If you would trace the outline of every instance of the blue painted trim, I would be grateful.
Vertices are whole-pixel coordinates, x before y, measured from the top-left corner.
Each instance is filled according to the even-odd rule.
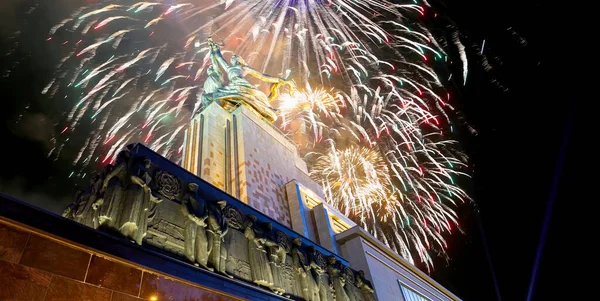
[[[306,237],[310,237],[309,232],[306,215],[307,213],[306,207],[304,204],[304,200],[302,196],[300,188],[297,182],[293,183],[295,184],[296,192],[298,197],[297,198],[302,221],[303,226],[304,230],[304,236]]]

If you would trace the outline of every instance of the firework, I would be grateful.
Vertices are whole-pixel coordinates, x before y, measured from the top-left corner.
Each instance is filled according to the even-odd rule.
[[[42,92],[51,97],[70,94],[76,96],[50,156],[58,156],[70,137],[85,131],[86,138],[72,163],[82,168],[94,161],[111,162],[123,146],[133,141],[142,141],[174,161],[179,160],[182,142],[182,130],[200,103],[201,86],[209,60],[206,38],[210,36],[222,46],[224,54],[239,54],[263,72],[294,80],[300,89],[294,96],[285,95],[277,102],[281,128],[289,133],[302,135],[301,152],[320,155],[307,157],[313,177],[326,187],[327,199],[410,261],[419,258],[429,268],[432,264],[430,253],[434,251],[444,253],[446,246],[443,236],[459,223],[453,210],[455,203],[469,198],[454,182],[464,164],[452,141],[447,138],[454,129],[449,114],[453,108],[435,66],[449,60],[444,50],[418,19],[426,10],[426,4],[368,0],[297,1],[293,0],[228,1],[224,3],[161,1],[150,2],[116,1],[81,8],[52,28],[47,42],[64,49],[65,55],[56,66],[56,75]],[[463,81],[467,75],[465,50],[456,35],[453,41],[464,63]]]

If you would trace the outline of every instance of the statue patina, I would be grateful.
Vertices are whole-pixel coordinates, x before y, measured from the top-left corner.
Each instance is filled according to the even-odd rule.
[[[212,65],[207,69],[208,77],[204,84],[204,93],[202,97],[203,106],[209,104],[211,100],[216,102],[224,108],[231,111],[242,105],[247,106],[259,116],[265,120],[272,123],[277,119],[276,111],[271,107],[271,103],[279,98],[279,87],[288,86],[291,95],[295,92],[295,84],[291,81],[282,78],[270,76],[262,73],[252,68],[238,55],[233,55],[230,59],[230,63],[227,62],[221,53],[220,47],[209,38],[207,42],[209,46]],[[269,97],[244,77],[249,75],[261,81],[271,84]],[[227,75],[228,85],[223,85],[220,68],[223,68]]]

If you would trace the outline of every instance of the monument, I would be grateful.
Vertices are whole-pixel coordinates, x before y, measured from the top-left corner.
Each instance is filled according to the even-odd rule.
[[[271,102],[277,98],[281,89],[287,89],[291,94],[295,89],[294,83],[285,79],[263,74],[248,66],[240,56],[233,55],[228,63],[222,55],[218,46],[209,39],[211,64],[208,68],[213,76],[206,80],[202,97],[203,108],[194,115],[186,132],[182,162],[184,168],[249,205],[260,210],[284,225],[291,226],[292,222],[286,198],[285,185],[295,179],[315,191],[321,191],[321,187],[309,178],[306,164],[298,154],[296,145],[271,124],[277,118],[275,109],[271,107]],[[246,77],[255,78],[269,85],[269,97],[250,83]],[[224,79],[221,74],[227,75]]]
[[[138,143],[129,145],[120,153],[114,164],[107,165],[101,173],[91,179],[90,186],[79,194],[62,215],[83,225],[84,231],[102,231],[128,245],[115,247],[112,255],[136,261],[136,269],[151,265],[162,271],[168,266],[167,277],[179,277],[203,287],[201,294],[210,293],[224,295],[229,299],[334,301],[409,300],[460,300],[324,201],[322,188],[309,178],[306,164],[298,154],[295,144],[271,124],[277,119],[276,110],[271,105],[283,88],[292,94],[295,88],[293,82],[261,73],[251,67],[239,56],[233,55],[227,63],[218,45],[209,38],[210,60],[201,98],[202,106],[194,115],[186,132],[181,167]],[[153,261],[130,255],[136,248],[166,256]],[[150,289],[141,289],[137,296],[153,297],[147,291],[157,291],[155,283],[143,277],[140,286],[149,283]],[[172,295],[175,290],[165,287],[162,294],[164,300],[197,300]],[[269,96],[252,84],[249,77],[269,84]],[[177,262],[178,268],[172,273],[173,261]],[[96,244],[97,248],[112,248]]]
[[[286,183],[302,174],[307,179],[306,168],[293,147],[270,123],[276,120],[275,111],[270,105],[284,85],[294,90],[293,82],[263,74],[246,65],[242,58],[234,55],[228,64],[216,44],[209,40],[212,64],[208,69],[208,78],[204,85],[203,104],[207,106],[195,116],[186,135],[186,154],[183,161],[187,171],[139,144],[132,144],[120,153],[114,165],[108,165],[101,174],[93,179],[89,188],[78,195],[76,199],[62,215],[96,229],[119,235],[138,245],[146,246],[187,262],[205,270],[259,287],[272,294],[296,300],[324,301],[329,300],[373,300],[372,294],[364,294],[373,288],[368,281],[356,282],[359,272],[351,269],[345,259],[290,229],[290,214],[283,196]],[[246,79],[246,74],[271,84],[269,96],[259,90]],[[226,72],[227,82],[223,81],[220,67]]]

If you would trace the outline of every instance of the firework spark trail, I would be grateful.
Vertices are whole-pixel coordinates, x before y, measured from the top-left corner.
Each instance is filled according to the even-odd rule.
[[[279,126],[288,134],[302,136],[301,152],[316,155],[307,157],[312,176],[324,186],[327,199],[412,263],[419,259],[429,269],[432,265],[431,253],[445,253],[444,235],[459,224],[453,207],[469,198],[454,180],[465,176],[463,156],[453,142],[446,137],[452,130],[451,122],[453,107],[435,68],[447,60],[446,52],[419,20],[425,8],[412,2],[331,0],[326,2],[284,0],[242,1],[228,0],[224,3],[161,1],[147,2],[117,1],[80,8],[51,29],[49,43],[78,42],[57,45],[68,53],[57,66],[56,75],[42,92],[52,96],[58,91],[65,94],[75,90],[79,95],[65,121],[66,126],[53,154],[60,154],[67,138],[79,130],[92,133],[75,156],[74,164],[88,165],[94,156],[104,162],[112,162],[121,148],[129,142],[142,141],[173,160],[179,160],[182,140],[181,134],[202,94],[201,82],[205,78],[209,52],[205,42],[209,35],[222,44],[223,53],[233,52],[245,58],[250,65],[260,67],[263,72],[294,80],[300,87],[295,95],[283,94],[276,103],[280,117]],[[452,42],[457,48],[464,68],[463,79],[468,75],[465,49],[456,35]]]

